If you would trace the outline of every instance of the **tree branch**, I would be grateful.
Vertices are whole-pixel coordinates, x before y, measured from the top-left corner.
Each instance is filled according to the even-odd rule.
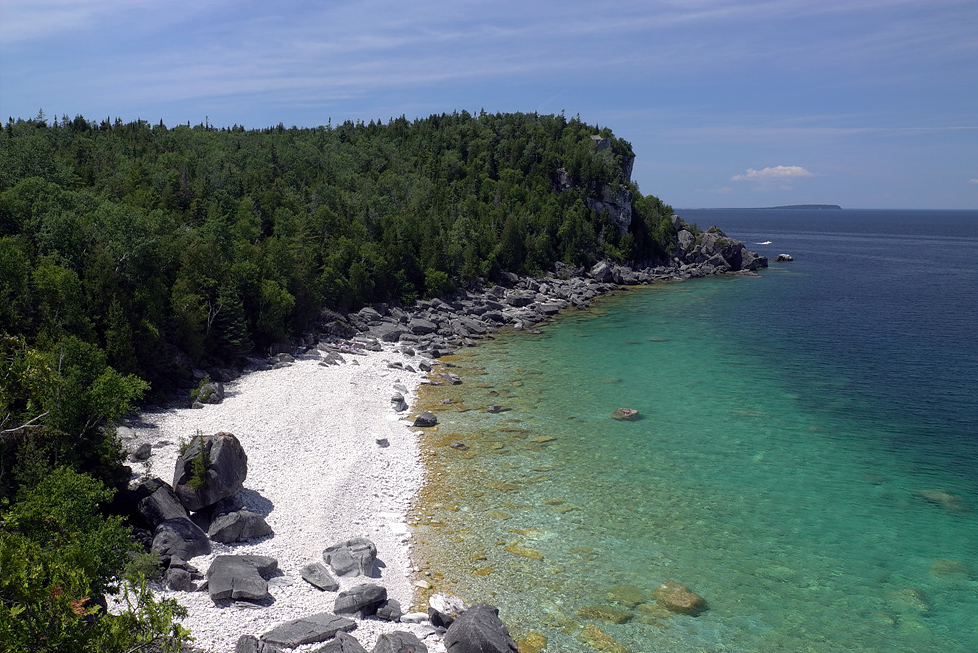
[[[47,411],[20,425],[20,426],[8,429],[0,430],[0,438],[8,437],[24,429],[40,427],[40,425],[34,423],[47,415],[51,411]],[[9,414],[4,419],[5,423],[9,417]]]

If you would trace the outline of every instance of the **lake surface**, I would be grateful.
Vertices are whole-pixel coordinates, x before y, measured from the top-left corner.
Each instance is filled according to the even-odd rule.
[[[791,254],[795,259],[750,277],[729,276],[639,288],[600,301],[590,311],[568,312],[536,334],[509,332],[450,358],[465,383],[429,389],[421,396],[425,407],[438,408],[440,426],[424,435],[432,477],[415,512],[417,560],[435,590],[497,605],[515,638],[545,636],[548,651],[595,651],[594,645],[652,652],[975,652],[978,642],[978,212],[926,211],[678,210],[686,222],[719,226],[763,255]],[[666,579],[682,583],[707,600],[709,609],[696,616],[665,614],[651,594]],[[615,422],[610,413],[621,406],[640,410],[638,421]],[[486,405],[503,405],[510,410],[490,415]]]

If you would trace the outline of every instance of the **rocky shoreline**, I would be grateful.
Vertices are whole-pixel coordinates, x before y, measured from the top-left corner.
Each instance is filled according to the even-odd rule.
[[[529,328],[569,308],[585,309],[597,297],[631,286],[665,282],[675,282],[727,273],[749,274],[768,265],[767,259],[747,250],[742,242],[731,239],[715,226],[694,236],[677,217],[673,216],[677,232],[677,244],[668,263],[636,269],[607,261],[600,261],[588,271],[561,263],[556,263],[554,272],[543,278],[524,277],[504,272],[500,285],[458,291],[445,297],[419,301],[412,308],[378,303],[347,315],[325,311],[319,325],[320,333],[328,337],[353,340],[362,346],[376,350],[380,342],[401,344],[401,351],[424,354],[437,358],[463,346],[475,346],[475,341],[505,325],[518,330]],[[315,336],[307,336],[307,341],[315,340]]]
[[[676,281],[724,273],[751,273],[768,262],[714,228],[696,235],[680,227],[671,264],[637,269],[602,261],[587,271],[560,264],[545,279],[504,274],[500,284],[461,291],[409,307],[375,304],[347,314],[324,311],[314,333],[273,348],[266,359],[251,359],[244,369],[193,370],[200,382],[192,407],[151,414],[119,431],[143,479],[129,492],[130,514],[143,525],[142,539],[164,559],[166,573],[160,590],[190,606],[190,628],[204,633],[199,644],[214,652],[232,648],[238,653],[296,651],[361,651],[371,643],[374,651],[517,650],[495,608],[480,605],[469,609],[451,595],[433,595],[426,612],[404,612],[417,590],[411,583],[410,534],[405,515],[424,475],[418,443],[404,421],[419,384],[454,384],[458,377],[439,367],[438,359],[506,327],[530,330],[566,308],[586,309],[595,298],[633,285]],[[331,407],[327,415],[297,404],[291,392],[307,393],[321,390],[320,401],[349,402],[348,410],[376,413],[367,421]],[[308,524],[280,512],[303,509],[328,497],[332,506]],[[329,465],[316,460],[316,446],[330,450],[339,443],[352,464]],[[154,460],[175,471],[172,485],[150,473]],[[323,419],[339,421],[328,425],[329,437],[306,432],[295,438],[286,431],[321,431]],[[266,412],[290,411],[297,412],[278,427]],[[263,376],[248,373],[277,370],[285,374],[274,383]],[[433,427],[424,414],[414,419],[413,428]],[[338,382],[363,386],[350,392],[336,392]],[[248,456],[257,461],[258,473],[248,474]],[[335,481],[323,483],[322,474],[337,474]],[[345,634],[356,627],[359,639]]]

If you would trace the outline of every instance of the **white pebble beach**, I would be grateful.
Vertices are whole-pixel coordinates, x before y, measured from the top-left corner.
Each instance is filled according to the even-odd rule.
[[[345,355],[346,364],[322,367],[316,357],[298,360],[288,367],[250,373],[227,385],[224,402],[196,409],[182,408],[143,413],[129,426],[127,448],[147,441],[154,446],[149,466],[132,462],[137,477],[158,476],[171,484],[180,443],[199,433],[231,432],[238,438],[248,457],[247,477],[241,495],[247,509],[264,514],[274,536],[239,544],[212,543],[213,553],[189,561],[203,573],[218,554],[254,554],[275,557],[282,575],[269,581],[272,603],[260,606],[243,601],[217,606],[206,592],[171,592],[160,588],[156,595],[176,598],[190,613],[181,623],[192,631],[196,647],[215,653],[231,653],[240,635],[260,635],[280,623],[319,612],[332,612],[337,593],[320,591],[299,577],[300,567],[322,559],[323,548],[353,537],[367,537],[378,546],[377,578],[339,578],[341,590],[366,582],[381,584],[407,613],[412,603],[410,540],[407,512],[423,481],[424,469],[417,437],[405,413],[397,415],[390,406],[396,383],[406,387],[405,399],[412,404],[425,373],[389,368],[388,363],[399,362],[416,367],[420,359],[389,349],[358,355]],[[372,617],[357,620],[357,628],[351,632],[369,652],[381,633],[402,629],[423,638],[426,632],[421,625],[385,622]],[[431,651],[444,650],[434,636],[424,640]],[[323,644],[310,644],[292,650],[310,652]]]

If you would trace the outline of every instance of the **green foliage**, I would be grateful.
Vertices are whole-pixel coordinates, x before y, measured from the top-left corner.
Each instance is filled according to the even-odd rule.
[[[196,388],[190,391],[190,397],[192,401],[194,400],[202,402],[206,402],[210,395],[210,394],[206,389],[211,380],[209,375],[205,375],[205,377],[201,380]]]
[[[198,445],[200,449],[191,462],[191,477],[188,482],[188,485],[195,490],[199,490],[206,484],[207,478],[207,472],[209,464],[209,458],[208,453],[201,440]]]
[[[119,517],[103,518],[98,509],[111,498],[112,492],[90,477],[59,466],[31,491],[23,493],[19,501],[0,517],[0,642],[3,651],[120,651],[146,650],[149,645],[167,646],[172,651],[188,634],[172,622],[184,612],[174,601],[157,602],[148,591],[142,578],[120,583],[119,574],[133,546]],[[126,607],[121,615],[107,615],[99,604],[103,593],[121,589]]]
[[[107,365],[105,355],[98,347],[71,336],[63,338],[49,351],[42,351],[28,346],[23,339],[0,335],[0,482],[0,496],[11,496],[18,486],[28,489],[34,486],[55,466],[65,465],[94,474],[98,479],[113,486],[124,480],[119,466],[124,454],[113,436],[112,425],[125,413],[131,411],[149,387],[135,375],[122,375]]]
[[[148,552],[139,552],[132,554],[129,560],[124,567],[124,578],[131,583],[138,584],[141,580],[157,580],[162,578],[164,571],[160,556],[155,550]]]

